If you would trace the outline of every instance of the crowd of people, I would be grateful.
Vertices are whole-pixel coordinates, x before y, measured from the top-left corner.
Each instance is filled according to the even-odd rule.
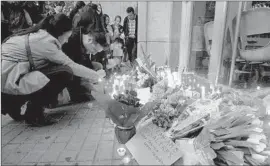
[[[53,9],[46,6],[46,2],[25,1],[7,2],[1,1],[2,15],[1,20],[2,28],[1,32],[2,38],[2,66],[1,79],[2,87],[1,91],[2,103],[2,114],[8,114],[15,120],[25,120],[26,123],[37,126],[49,125],[55,122],[51,119],[45,116],[44,109],[50,105],[57,106],[57,95],[67,87],[72,103],[86,102],[92,100],[91,91],[96,90],[95,85],[108,75],[111,68],[119,67],[122,61],[130,61],[132,64],[136,58],[137,32],[138,18],[131,6],[126,9],[127,15],[121,26],[122,17],[116,16],[114,20],[114,24],[111,25],[109,16],[103,13],[101,5],[92,3],[86,4],[82,1],[76,1],[73,9],[66,13],[62,12],[66,3],[63,1],[56,2]],[[27,102],[25,115],[21,115],[21,107]]]

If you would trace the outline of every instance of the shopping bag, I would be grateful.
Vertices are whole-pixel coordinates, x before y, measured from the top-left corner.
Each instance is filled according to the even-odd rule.
[[[58,105],[62,105],[67,104],[70,102],[70,96],[68,91],[66,87],[64,90],[63,88],[63,90],[58,96]]]

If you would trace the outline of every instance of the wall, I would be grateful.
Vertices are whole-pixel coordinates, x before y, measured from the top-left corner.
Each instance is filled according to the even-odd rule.
[[[181,22],[181,2],[174,2],[139,2],[138,5],[139,20],[138,39],[139,44],[138,47],[138,54],[142,53],[141,47],[148,55],[150,54],[153,61],[159,66],[167,64],[174,68],[178,65],[179,53],[180,28]]]

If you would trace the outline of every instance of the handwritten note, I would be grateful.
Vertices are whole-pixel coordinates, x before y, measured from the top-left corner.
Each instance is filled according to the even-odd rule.
[[[182,157],[182,153],[177,145],[168,138],[164,133],[163,129],[159,128],[153,124],[151,123],[144,127],[139,131],[137,133],[126,145],[129,150],[134,157],[140,165],[171,165],[181,157]]]

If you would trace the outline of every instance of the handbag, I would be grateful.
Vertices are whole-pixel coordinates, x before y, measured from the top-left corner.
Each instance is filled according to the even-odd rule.
[[[50,81],[48,77],[41,72],[36,70],[32,56],[30,47],[29,42],[29,35],[31,34],[27,34],[26,36],[25,34],[25,47],[27,55],[28,60],[30,65],[30,67],[27,73],[23,75],[22,74],[16,82],[16,84],[20,87],[19,89],[19,93],[22,94],[27,95],[25,94],[30,94],[39,90],[43,87]]]

